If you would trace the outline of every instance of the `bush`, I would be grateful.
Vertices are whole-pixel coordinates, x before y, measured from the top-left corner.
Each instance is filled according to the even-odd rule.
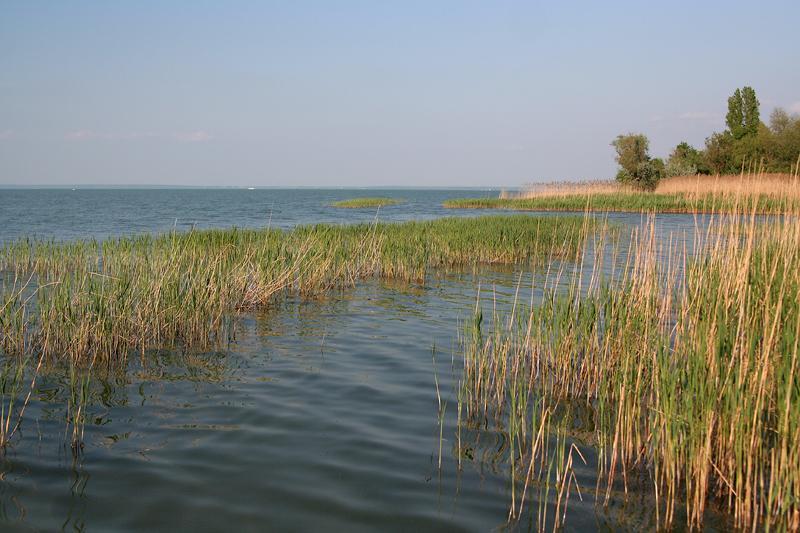
[[[624,169],[620,168],[617,173],[615,179],[619,182],[623,184],[629,184],[634,180],[630,173]]]
[[[667,177],[679,176],[694,175],[698,174],[698,168],[694,165],[686,161],[669,159],[665,169],[665,173]]]
[[[638,188],[644,190],[654,190],[665,174],[665,166],[663,162],[660,158],[646,160],[638,165],[637,171],[632,184]]]

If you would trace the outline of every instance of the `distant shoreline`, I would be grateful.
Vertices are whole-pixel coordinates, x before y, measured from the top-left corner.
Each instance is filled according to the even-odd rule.
[[[433,190],[497,191],[510,190],[519,190],[521,187],[505,187],[497,186],[477,187],[417,186],[377,186],[373,187],[357,186],[228,186],[172,185],[32,185],[0,184],[0,190],[69,190],[73,189],[80,190],[333,190]]]

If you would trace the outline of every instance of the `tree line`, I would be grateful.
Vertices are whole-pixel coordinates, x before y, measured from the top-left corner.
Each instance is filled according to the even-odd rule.
[[[800,154],[800,115],[791,115],[781,108],[777,108],[771,113],[768,125],[761,121],[759,103],[755,92],[750,86],[738,89],[729,97],[725,131],[713,133],[706,139],[704,149],[698,149],[685,142],[679,143],[672,151],[666,161],[649,156],[649,141],[644,134],[632,133],[618,136],[611,144],[616,152],[616,160],[620,167],[616,176],[617,181],[644,189],[654,189],[661,178],[673,176],[703,174],[709,175],[738,173],[751,168],[766,172],[787,173],[796,168]]]

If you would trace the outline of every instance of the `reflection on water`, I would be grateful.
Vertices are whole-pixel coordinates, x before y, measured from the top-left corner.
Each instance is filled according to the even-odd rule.
[[[457,473],[454,456],[447,457],[441,474],[432,458],[438,444],[431,348],[452,346],[456,323],[474,303],[474,280],[466,274],[421,288],[369,282],[354,290],[307,302],[288,300],[258,315],[239,317],[237,340],[225,351],[196,354],[156,350],[132,359],[126,372],[98,373],[92,381],[83,453],[74,458],[64,437],[64,405],[70,386],[56,369],[45,370],[29,407],[23,434],[3,459],[4,483],[0,495],[8,524],[47,529],[91,527],[105,529],[145,527],[223,529],[231,523],[243,528],[309,529],[324,526],[366,530],[393,524],[400,530],[413,526],[428,530],[488,529],[504,522],[505,498],[501,464],[494,473],[478,470]],[[449,354],[436,360],[442,394],[452,395],[454,375]]]
[[[313,301],[288,300],[261,314],[239,317],[237,340],[227,350],[202,353],[155,351],[131,359],[128,370],[97,374],[92,382],[83,453],[73,457],[64,428],[64,407],[69,385],[55,370],[45,371],[31,403],[21,437],[2,459],[3,482],[0,491],[0,516],[7,526],[41,529],[225,529],[234,523],[237,529],[456,530],[489,530],[505,526],[510,494],[506,435],[501,431],[462,430],[462,447],[456,446],[455,406],[459,363],[453,360],[458,323],[468,317],[475,305],[477,279],[470,274],[456,274],[425,287],[401,287],[371,281],[356,289]],[[615,498],[606,509],[594,505],[596,457],[587,452],[587,464],[576,469],[584,501],[572,496],[567,524],[573,529],[640,528],[654,523],[644,503],[648,482],[633,499]],[[535,277],[512,272],[491,272],[484,283],[497,289],[480,292],[485,304],[508,310],[519,283],[520,298],[527,298]],[[432,351],[436,346],[436,373],[446,409],[442,469],[438,469],[439,432]],[[574,436],[580,438],[580,417],[592,417],[591,410],[579,411]],[[523,521],[515,526],[525,530],[536,523]],[[536,510],[536,495],[529,504]]]

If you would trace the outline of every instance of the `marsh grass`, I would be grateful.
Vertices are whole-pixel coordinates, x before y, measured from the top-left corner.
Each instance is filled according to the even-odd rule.
[[[22,240],[0,249],[0,271],[7,282],[0,296],[0,345],[7,356],[44,355],[48,360],[63,359],[85,366],[123,364],[131,351],[145,352],[152,347],[205,347],[232,337],[231,316],[268,305],[287,292],[309,297],[328,291],[351,287],[361,279],[372,276],[422,283],[430,269],[474,267],[480,264],[542,264],[548,256],[570,254],[582,245],[583,236],[591,222],[578,218],[555,219],[517,216],[445,219],[397,224],[321,225],[303,226],[290,231],[229,229],[137,236],[97,242],[93,240],[64,243]]]
[[[794,215],[762,221],[755,214],[757,204],[742,199],[736,213],[709,225],[692,255],[680,243],[656,241],[654,224],[634,236],[633,245],[613,276],[603,276],[602,253],[595,257],[594,270],[587,272],[556,271],[546,278],[543,299],[530,307],[516,306],[509,316],[494,315],[490,328],[484,328],[481,308],[462,338],[463,362],[459,427],[502,430],[510,443],[508,463],[512,489],[509,517],[518,517],[532,486],[539,489],[538,529],[562,525],[574,474],[571,470],[580,447],[565,436],[575,436],[574,405],[582,405],[593,414],[583,418],[583,442],[596,450],[598,474],[594,495],[597,505],[607,505],[620,491],[627,496],[635,479],[650,479],[657,528],[672,528],[682,519],[689,528],[702,528],[709,505],[725,510],[736,529],[800,530],[800,386],[797,349],[800,342],[800,218]],[[556,503],[550,523],[546,513],[548,497]],[[568,289],[558,289],[562,276],[568,276]]]
[[[505,192],[496,198],[455,199],[444,202],[443,207],[459,209],[500,209],[542,211],[579,211],[588,210],[606,212],[716,213],[723,212],[736,213],[742,198],[747,198],[758,213],[770,214],[796,212],[800,207],[800,174],[796,168],[792,174],[743,173],[739,175],[709,176],[678,176],[661,180],[654,192],[639,191],[625,185],[607,181],[576,183],[560,183],[531,186],[518,192]]]
[[[688,213],[709,214],[735,211],[737,204],[737,197],[732,194],[720,194],[714,193],[700,194],[635,192],[627,193],[551,196],[531,198],[477,198],[448,200],[443,203],[444,208],[457,209],[497,209],[531,211],[581,212],[587,210],[601,212],[629,212]],[[777,214],[791,212],[800,208],[800,195],[794,198],[780,197],[765,194],[757,197],[756,209],[759,214]]]
[[[333,202],[330,206],[338,208],[360,209],[369,208],[376,208],[402,204],[404,200],[395,198],[383,197],[364,197],[349,199]]]
[[[75,361],[70,361],[68,371],[68,385],[69,391],[66,412],[66,419],[64,441],[69,440],[70,447],[74,455],[80,454],[84,447],[84,435],[88,409],[90,402],[92,382],[92,369],[93,363],[86,367],[78,366]]]
[[[12,439],[19,429],[22,423],[26,409],[36,386],[36,382],[43,361],[41,356],[29,376],[26,372],[28,368],[28,359],[16,360],[3,360],[0,369],[0,450],[4,449]]]

